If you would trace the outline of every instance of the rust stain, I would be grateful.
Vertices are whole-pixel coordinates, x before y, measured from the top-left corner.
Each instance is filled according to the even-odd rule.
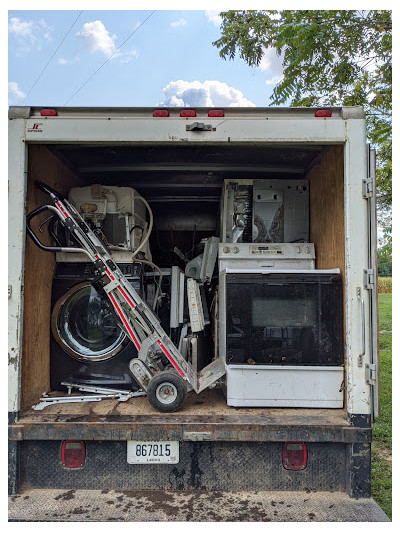
[[[18,365],[18,356],[11,356],[10,352],[9,354],[8,352],[8,365],[11,366],[11,364],[14,368],[14,371],[17,371]]]

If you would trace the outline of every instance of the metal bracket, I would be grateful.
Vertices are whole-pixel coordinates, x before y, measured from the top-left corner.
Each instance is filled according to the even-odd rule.
[[[107,294],[109,293],[118,287],[120,284],[118,280],[115,280],[111,281],[102,287]]]
[[[8,285],[8,299],[10,299],[12,295],[12,285]]]
[[[194,122],[194,123],[190,125],[186,125],[186,131],[196,131],[194,130],[201,131],[211,131],[213,126],[199,122]]]
[[[188,441],[207,441],[211,440],[211,432],[194,432],[184,431],[183,434],[183,440]]]
[[[104,387],[92,385],[87,385],[77,384],[66,382],[61,382],[61,386],[62,385],[66,386],[68,390],[68,394],[71,394],[72,388],[76,388],[82,392],[88,392],[106,396],[108,397],[112,395],[114,397],[119,401],[123,402],[128,400],[133,397],[146,395],[145,392],[140,390],[136,391],[131,391],[123,389],[113,389],[108,387]]]
[[[362,180],[362,194],[364,199],[372,198],[373,194],[373,179],[371,178],[367,178]]]
[[[60,383],[68,388],[68,394],[65,396],[54,397],[56,396],[49,396],[44,392],[38,404],[32,406],[34,410],[43,410],[48,405],[64,403],[97,402],[105,399],[115,399],[119,401],[126,401],[132,397],[145,395],[145,392],[140,390],[135,392],[124,390],[93,386],[76,384],[65,382]],[[90,392],[94,394],[86,395],[71,395],[72,388],[76,388],[82,392]]]
[[[143,362],[147,364],[148,364],[149,354],[153,355],[153,346],[156,345],[156,342],[151,335],[142,341],[137,357],[139,359]]]
[[[377,368],[376,364],[368,363],[365,364],[365,368],[366,374],[365,373],[366,381],[366,382],[371,385],[375,385],[376,384],[377,376]]]
[[[35,410],[43,410],[46,406],[54,404],[67,403],[76,403],[87,402],[100,401],[105,398],[105,395],[94,395],[76,396],[68,395],[61,397],[48,397],[44,396],[40,398],[40,400],[38,404],[31,406]],[[111,395],[110,398],[114,398]]]
[[[153,376],[153,374],[147,366],[143,361],[137,358],[133,358],[129,364],[129,369],[133,375],[136,380],[144,391],[147,391],[148,385]]]
[[[373,269],[365,269],[363,270],[364,280],[364,288],[370,290],[374,289],[375,283],[375,270]]]
[[[106,269],[106,268],[103,262],[99,259],[98,259],[92,263],[95,271],[100,275],[105,273]]]

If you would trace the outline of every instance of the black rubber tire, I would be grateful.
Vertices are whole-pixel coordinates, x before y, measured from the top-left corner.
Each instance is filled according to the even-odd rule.
[[[166,370],[157,373],[150,381],[147,390],[147,395],[149,403],[157,410],[161,412],[174,412],[178,411],[186,399],[187,391],[186,383],[175,370]],[[164,384],[167,391],[171,390],[171,396],[169,399],[165,394],[165,401],[162,400],[162,390]],[[172,385],[172,389],[168,385],[168,384]]]

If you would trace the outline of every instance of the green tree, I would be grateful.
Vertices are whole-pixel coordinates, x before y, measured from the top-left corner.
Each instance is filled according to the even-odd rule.
[[[378,276],[383,277],[392,277],[392,258],[391,253],[389,253],[385,247],[378,249]]]
[[[363,11],[349,10],[298,10],[286,11],[266,10],[262,11],[230,11],[222,13],[221,37],[213,43],[220,51],[220,56],[225,59],[234,59],[237,54],[251,66],[258,66],[266,50],[273,48],[282,59],[283,76],[274,89],[271,98],[271,105],[312,106],[342,106],[361,105],[365,107],[369,140],[377,148],[377,189],[378,205],[382,214],[381,223],[389,227],[387,220],[391,205],[391,154],[392,148],[391,125],[392,99],[392,11],[367,10]]]

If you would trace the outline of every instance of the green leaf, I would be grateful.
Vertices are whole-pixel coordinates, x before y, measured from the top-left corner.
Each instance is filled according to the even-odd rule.
[[[212,43],[219,49],[221,58],[233,60],[237,54],[251,66],[257,67],[260,63],[265,48],[274,48],[283,61],[283,80],[272,90],[271,105],[317,106],[322,105],[361,105],[365,108],[369,141],[377,148],[377,198],[380,209],[387,210],[391,204],[391,121],[392,99],[392,13],[388,10],[258,10],[246,11],[228,11],[222,13],[221,38]]]

